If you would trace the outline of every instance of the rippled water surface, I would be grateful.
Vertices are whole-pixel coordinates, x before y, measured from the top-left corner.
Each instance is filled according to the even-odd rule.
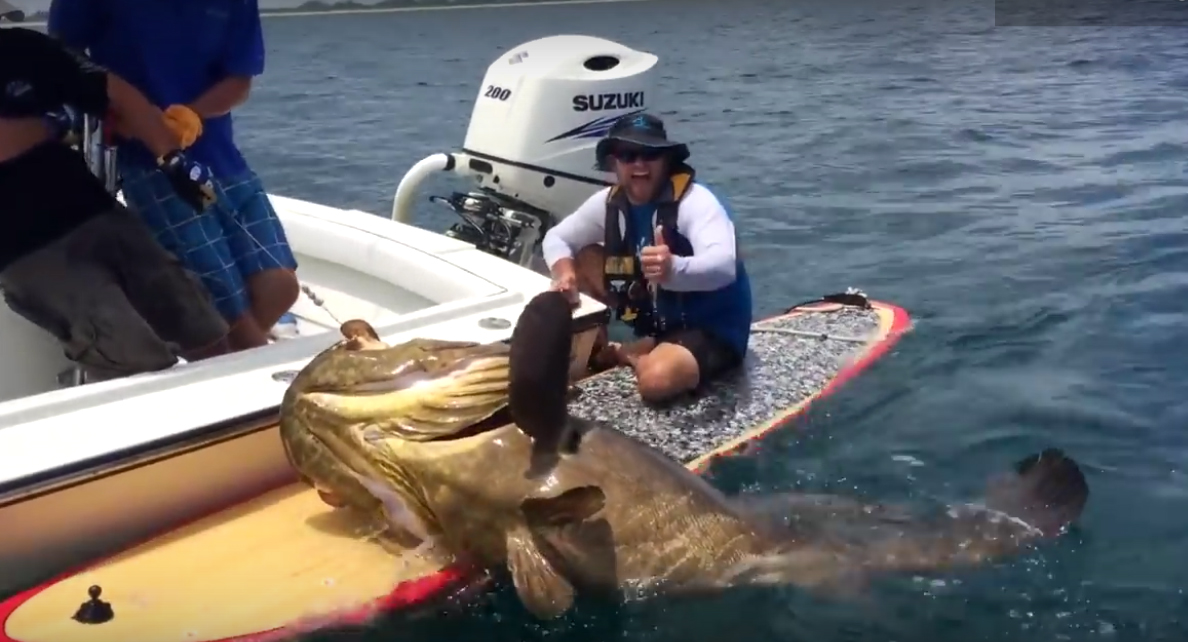
[[[863,601],[817,600],[791,590],[744,591],[692,606],[658,602],[613,609],[584,605],[564,621],[546,626],[532,623],[506,589],[455,616],[392,617],[362,633],[374,640],[681,640],[766,639],[810,642],[917,640],[1184,640],[1188,515],[1185,302],[1188,297],[1188,234],[1183,132],[1188,110],[1184,30],[1151,28],[993,28],[991,9],[960,3],[660,2],[274,19],[267,22],[270,68],[239,120],[240,139],[273,192],[386,214],[396,182],[410,164],[430,153],[459,146],[484,67],[506,48],[535,37],[568,32],[606,36],[662,56],[661,107],[673,134],[691,141],[699,174],[728,196],[737,213],[762,316],[806,298],[852,286],[909,308],[918,325],[895,351],[758,455],[723,465],[715,477],[723,487],[831,489],[884,500],[957,501],[977,494],[985,477],[1031,451],[1058,444],[1083,463],[1094,491],[1081,528],[1066,539],[1006,564],[929,579],[904,578],[878,583]],[[426,208],[417,223],[439,230],[452,221]]]

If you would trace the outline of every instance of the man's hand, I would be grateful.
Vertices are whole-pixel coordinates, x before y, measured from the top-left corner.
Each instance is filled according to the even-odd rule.
[[[174,151],[159,159],[158,166],[168,179],[178,196],[198,212],[203,212],[217,200],[212,173],[203,165],[188,159],[179,151]]]
[[[572,266],[559,266],[559,269],[553,274],[551,290],[563,293],[573,306],[577,306],[580,302],[579,292],[576,274]]]
[[[187,106],[178,104],[174,104],[165,109],[163,113],[165,123],[178,139],[182,149],[190,147],[201,136],[203,129],[203,122],[196,112]]]
[[[653,245],[642,248],[641,253],[641,262],[644,276],[650,283],[665,283],[671,274],[673,257],[664,239],[662,226],[656,226]]]

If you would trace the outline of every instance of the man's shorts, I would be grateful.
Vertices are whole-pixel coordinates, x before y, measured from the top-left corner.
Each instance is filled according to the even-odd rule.
[[[683,329],[661,333],[657,338],[657,343],[669,343],[682,346],[692,354],[697,363],[699,374],[699,387],[704,386],[743,363],[742,359],[732,347],[701,329]]]
[[[123,179],[122,191],[127,204],[138,213],[164,247],[178,256],[184,266],[198,275],[211,293],[216,306],[227,321],[232,323],[249,312],[250,302],[245,281],[259,272],[276,268],[295,270],[297,265],[281,223],[258,177],[251,170],[233,178],[216,181],[217,202],[200,215],[177,196],[167,178],[157,169],[121,168]]]
[[[61,340],[68,358],[83,365],[97,380],[168,368],[177,362],[176,353],[209,347],[227,334],[228,326],[211,302],[209,294],[197,277],[185,269],[175,257],[160,246],[145,225],[130,211],[120,206],[98,215],[58,240],[12,263],[0,275],[0,285],[9,308]]]

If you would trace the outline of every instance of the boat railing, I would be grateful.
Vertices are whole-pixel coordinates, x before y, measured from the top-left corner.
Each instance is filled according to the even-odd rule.
[[[102,180],[107,190],[114,195],[118,192],[118,173],[116,167],[116,149],[110,140],[111,136],[108,126],[100,119],[87,115],[84,119],[81,144],[81,150],[92,173]]]

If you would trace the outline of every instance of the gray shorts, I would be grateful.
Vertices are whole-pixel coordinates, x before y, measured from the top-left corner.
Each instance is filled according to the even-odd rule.
[[[10,264],[0,275],[5,301],[12,310],[61,340],[68,358],[82,365],[94,378],[103,379],[165,369],[177,363],[177,355],[213,345],[227,334],[229,327],[213,305],[210,295],[195,275],[184,269],[174,255],[165,250],[135,214],[121,206],[93,218],[60,239]]]

